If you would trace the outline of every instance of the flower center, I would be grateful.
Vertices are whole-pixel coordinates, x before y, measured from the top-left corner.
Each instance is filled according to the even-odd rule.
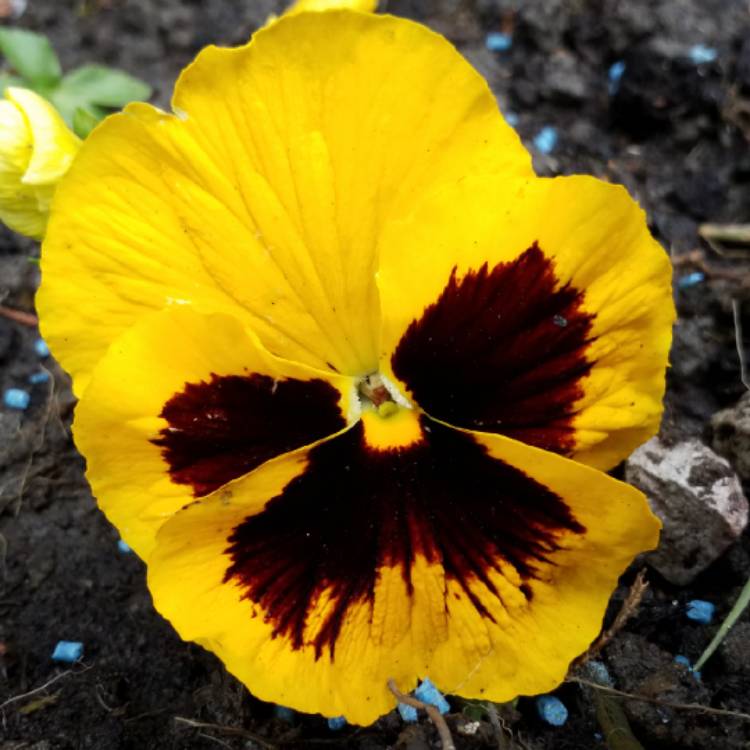
[[[375,372],[364,377],[358,382],[357,390],[363,409],[371,409],[377,412],[380,417],[387,418],[394,415],[401,408],[411,409],[412,405],[398,390],[392,382],[379,372]]]
[[[377,452],[396,450],[421,443],[424,436],[418,415],[409,402],[399,391],[395,385],[380,373],[374,373],[365,377],[358,383],[357,390],[361,404],[361,418],[364,429],[364,442],[368,448]]]

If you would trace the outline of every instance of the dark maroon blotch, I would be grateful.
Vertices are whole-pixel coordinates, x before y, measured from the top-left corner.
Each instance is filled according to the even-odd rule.
[[[393,373],[406,384],[421,407],[432,416],[464,428],[503,434],[545,449],[568,455],[574,447],[573,417],[576,403],[583,394],[582,382],[593,366],[586,356],[594,316],[582,310],[583,294],[569,285],[559,286],[551,263],[536,243],[513,261],[488,268],[487,264],[459,279],[454,269],[441,296],[407,329],[392,358]]]
[[[189,383],[168,401],[160,415],[169,424],[152,443],[161,447],[173,481],[191,486],[196,497],[208,494],[230,481],[247,473],[271,458],[328,436],[343,428],[346,422],[339,409],[339,392],[324,380],[276,380],[266,375],[250,374],[243,376],[212,376],[209,382]]]
[[[287,636],[295,649],[305,646],[305,624],[321,591],[331,589],[334,605],[312,641],[318,657],[327,649],[332,659],[339,634],[349,607],[372,603],[380,567],[400,567],[409,592],[412,588],[411,569],[416,555],[443,566],[447,577],[458,582],[464,594],[484,616],[490,616],[469,585],[480,581],[491,595],[501,599],[488,574],[504,561],[515,567],[522,579],[521,591],[530,598],[529,581],[537,576],[538,565],[558,548],[561,531],[584,532],[558,496],[517,469],[488,456],[486,449],[469,436],[423,418],[424,441],[405,448],[377,451],[366,446],[361,423],[345,433],[312,449],[305,472],[293,480],[259,514],[249,517],[233,531],[227,553],[232,561],[224,579],[240,582],[246,598],[260,605],[276,636]]]

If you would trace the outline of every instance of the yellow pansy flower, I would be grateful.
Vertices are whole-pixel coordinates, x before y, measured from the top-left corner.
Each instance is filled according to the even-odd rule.
[[[16,232],[39,239],[44,233],[52,200],[57,184],[69,167],[80,145],[80,141],[68,127],[53,106],[29,89],[9,87],[0,103],[0,220]]]
[[[86,142],[58,192],[42,258],[43,283],[38,300],[44,334],[81,396],[73,428],[94,494],[125,540],[146,562],[155,605],[184,637],[211,649],[259,698],[365,725],[393,707],[389,677],[405,692],[427,675],[445,692],[496,701],[550,690],[597,634],[610,593],[633,556],[656,545],[659,525],[641,492],[604,474],[657,429],[673,311],[669,259],[648,232],[643,213],[623,189],[585,176],[539,179],[516,133],[505,123],[485,82],[444,38],[408,20],[348,11],[288,15],[237,49],[206,48],[178,79],[171,115],[137,103],[105,121]]]

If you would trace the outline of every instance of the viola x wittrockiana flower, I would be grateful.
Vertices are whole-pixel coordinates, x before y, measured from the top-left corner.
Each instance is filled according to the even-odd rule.
[[[655,431],[659,419],[672,314],[669,262],[625,190],[587,177],[538,179],[517,136],[504,122],[484,81],[443,38],[410,21],[353,12],[295,14],[267,27],[242,49],[206,48],[176,84],[173,116],[139,103],[110,118],[89,137],[58,192],[43,252],[43,285],[39,300],[45,336],[73,378],[79,402],[74,428],[94,492],[107,515],[145,561],[155,604],[183,636],[210,648],[261,699],[366,724],[394,706],[385,682],[392,676],[403,691],[427,675],[445,692],[500,701],[549,690],[596,635],[617,577],[638,552],[655,546],[659,528],[641,493],[603,474]]]
[[[38,239],[43,236],[52,200],[57,184],[69,167],[80,145],[79,139],[68,128],[59,113],[42,97],[28,89],[9,87],[0,103],[0,220],[15,231]]]

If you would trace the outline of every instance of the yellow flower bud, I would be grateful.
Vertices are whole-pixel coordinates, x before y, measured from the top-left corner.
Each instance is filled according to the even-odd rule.
[[[10,87],[5,91],[5,99],[0,100],[0,220],[17,232],[38,239],[44,235],[50,208],[56,185],[68,169],[80,145],[80,141],[68,127],[52,105],[29,89]]]

